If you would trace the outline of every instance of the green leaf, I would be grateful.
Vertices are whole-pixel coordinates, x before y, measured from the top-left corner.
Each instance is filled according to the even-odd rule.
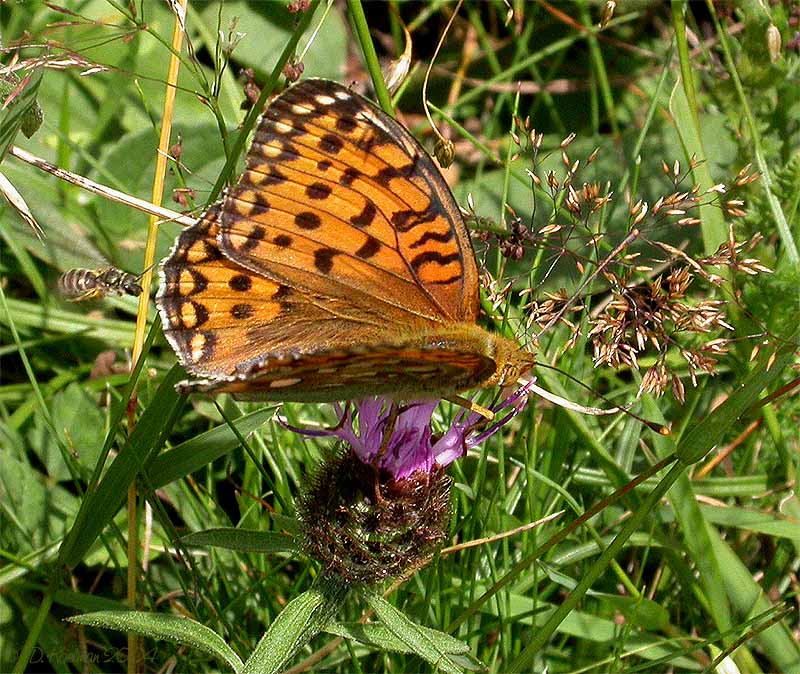
[[[40,546],[47,546],[60,539],[65,530],[65,521],[74,516],[78,508],[77,498],[62,487],[46,480],[27,463],[14,458],[9,451],[0,451],[0,525],[5,546],[13,540],[17,546],[15,553],[20,556],[34,550]],[[31,568],[25,563],[18,568],[24,574]],[[3,571],[10,572],[15,568],[13,564],[4,566]],[[5,581],[0,573],[0,586]]]
[[[800,541],[800,522],[793,518],[785,516],[780,513],[768,512],[757,512],[738,507],[725,507],[700,504],[699,509],[708,522],[724,526],[728,526],[771,536],[784,538],[795,541]]]
[[[36,101],[36,97],[41,80],[43,70],[35,70],[23,77],[28,80],[20,92],[0,115],[0,162],[4,159],[9,147],[13,142],[18,131],[24,126],[31,134],[25,133],[29,138],[38,126],[34,121],[38,117],[41,124],[41,112]],[[2,97],[2,102],[5,102],[7,94]],[[4,86],[10,83],[4,82]]]
[[[662,631],[669,627],[669,612],[659,604],[645,598],[638,598],[600,593],[594,593],[593,595],[624,616],[628,624],[640,627],[645,630],[654,631]]]
[[[779,379],[784,369],[794,361],[793,352],[784,350],[771,365],[768,370],[764,365],[756,370],[721,404],[694,426],[681,440],[677,453],[683,463],[690,464],[700,460],[709,451],[724,438],[731,428],[735,428],[740,418],[757,400],[761,392]]]
[[[325,628],[345,600],[349,589],[341,579],[325,576],[320,576],[315,586],[288,603],[272,623],[243,667],[242,674],[274,674],[282,670],[285,663],[299,651],[308,641]]]
[[[675,120],[676,129],[680,137],[686,157],[687,164],[693,157],[698,163],[693,170],[696,182],[701,186],[701,190],[707,189],[715,184],[710,172],[705,151],[699,129],[696,123],[697,118],[692,113],[687,99],[683,81],[679,79],[676,83],[670,99],[670,111]],[[699,209],[705,250],[707,254],[713,253],[721,243],[726,240],[727,228],[721,209],[715,204],[700,202]]]
[[[267,74],[275,65],[279,52],[264,50],[264,44],[283,45],[289,39],[294,28],[292,17],[286,12],[284,4],[267,2],[252,3],[241,0],[233,0],[225,3],[222,9],[221,26],[217,21],[220,8],[215,4],[208,3],[197,15],[203,20],[205,31],[216,37],[219,28],[227,36],[233,18],[238,17],[237,30],[245,33],[233,51],[233,59],[238,63],[252,68],[258,73]],[[315,48],[307,52],[303,59],[304,77],[323,77],[339,79],[348,56],[349,32],[342,13],[328,11],[314,39]],[[324,3],[313,20],[315,26],[326,11]],[[207,45],[212,52],[215,45]]]
[[[74,524],[63,544],[59,555],[61,563],[71,567],[79,563],[97,537],[116,514],[124,501],[129,487],[144,467],[149,455],[159,449],[174,420],[174,415],[183,402],[173,388],[183,373],[176,366],[164,378],[150,403],[138,421],[134,430],[104,475],[96,489],[86,495]]]
[[[111,599],[97,595],[65,589],[60,589],[53,592],[53,602],[82,613],[88,613],[104,611],[121,612],[128,610],[124,599],[116,600]]]
[[[71,474],[58,447],[59,439],[63,446],[69,447],[75,456],[76,462],[90,470],[96,462],[102,448],[105,435],[104,416],[97,403],[97,394],[90,394],[81,383],[72,382],[53,396],[49,405],[51,411],[52,421],[59,438],[52,437],[50,429],[38,415],[34,417],[34,427],[29,434],[29,441],[39,459],[45,467],[48,476],[55,481],[69,480]]]
[[[221,637],[209,628],[189,618],[135,611],[102,611],[66,618],[70,622],[89,626],[135,633],[147,637],[159,640],[167,640],[184,644],[204,652],[227,664],[232,671],[239,672],[243,662]]]
[[[382,624],[338,623],[331,623],[326,628],[326,632],[357,641],[380,650],[410,653],[412,650],[406,642],[398,638],[389,628]],[[418,629],[437,645],[441,650],[449,655],[463,655],[470,653],[470,646],[444,632],[417,625]]]
[[[194,532],[181,537],[181,541],[188,546],[210,546],[245,552],[262,553],[266,554],[280,552],[297,552],[297,547],[292,536],[278,532],[251,530],[232,528],[215,528],[202,531]]]
[[[763,588],[754,580],[751,572],[731,548],[719,535],[717,531],[710,527],[710,536],[711,552],[724,570],[722,581],[731,603],[736,612],[743,616],[751,616],[774,609]],[[772,664],[769,670],[782,672],[786,674],[800,674],[800,647],[795,636],[787,625],[785,620],[778,624],[772,626],[754,637],[755,640],[764,651]]]
[[[238,438],[228,425],[221,425],[185,442],[155,458],[148,470],[148,482],[155,489],[181,478],[199,469],[236,448],[240,445]],[[235,420],[234,426],[242,436],[246,437],[274,415],[274,407],[268,407],[243,416]]]
[[[7,302],[8,306],[8,316],[4,313],[0,315],[0,323],[6,324],[12,319],[20,331],[26,330],[38,334],[44,331],[69,334],[86,332],[93,337],[111,345],[128,346],[132,342],[134,333],[134,323],[101,316],[90,316],[84,312],[63,310],[37,303],[9,298]]]
[[[380,620],[395,637],[404,643],[411,651],[437,668],[443,671],[455,674],[462,671],[460,667],[456,666],[449,657],[445,643],[440,639],[433,639],[415,623],[377,594],[371,593],[368,597],[368,602]]]

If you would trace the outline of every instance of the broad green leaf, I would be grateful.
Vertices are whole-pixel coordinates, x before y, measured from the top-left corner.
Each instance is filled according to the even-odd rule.
[[[78,507],[77,498],[62,486],[53,484],[40,474],[35,472],[32,466],[13,457],[9,451],[0,451],[0,527],[4,544],[9,545],[15,540],[18,555],[25,555],[39,548],[60,541],[65,532],[65,523],[75,515]],[[26,566],[21,566],[22,573],[26,573]],[[2,570],[11,571],[12,565]]]
[[[639,598],[599,593],[593,595],[616,611],[623,615],[629,625],[653,632],[660,632],[669,627],[670,616],[669,611],[656,602],[643,597]]]
[[[217,547],[244,552],[261,553],[266,554],[280,552],[296,552],[297,548],[293,538],[287,534],[271,531],[263,531],[232,528],[216,528],[191,533],[181,537],[181,541],[188,546],[208,546]]]
[[[97,403],[98,394],[90,394],[81,383],[73,382],[53,395],[49,403],[53,424],[64,446],[69,447],[79,465],[91,470],[98,458],[105,438],[104,415]],[[70,479],[70,472],[58,447],[56,438],[50,437],[50,429],[36,416],[34,420],[34,427],[29,435],[29,441],[40,460],[44,465],[50,478],[59,481]]]
[[[283,669],[285,664],[311,639],[326,627],[341,606],[348,593],[349,588],[339,579],[321,576],[314,587],[290,601],[272,623],[243,667],[242,674],[275,674]]]
[[[368,594],[368,602],[384,626],[398,639],[404,643],[414,653],[431,664],[439,670],[456,674],[462,670],[451,661],[448,651],[441,646],[451,643],[437,638],[432,638],[404,614],[377,594],[372,593]]]
[[[226,37],[231,33],[231,21],[238,16],[238,21],[234,29],[244,34],[233,51],[233,57],[237,62],[253,68],[257,73],[267,73],[273,68],[280,53],[276,50],[265,52],[263,44],[281,45],[286,43],[294,28],[293,17],[285,11],[285,6],[280,3],[249,3],[242,0],[226,2],[222,9],[222,24],[218,25],[219,7],[208,3],[200,13],[208,33],[218,39],[218,30],[222,30]],[[347,59],[349,34],[341,12],[328,12],[315,37],[315,47],[303,57],[304,77],[325,77],[338,79]],[[312,21],[314,26],[321,19],[325,10],[324,2]],[[208,45],[213,51],[215,45]]]
[[[155,489],[187,475],[199,469],[238,447],[240,443],[235,433],[227,425],[223,424],[183,443],[155,458],[148,470],[148,482]],[[243,416],[235,420],[234,424],[240,435],[246,437],[273,416],[274,408],[268,407]]]
[[[792,540],[800,540],[800,521],[784,516],[780,513],[758,512],[739,507],[725,507],[700,504],[700,511],[709,522],[719,525],[732,527],[776,537],[785,538]]]
[[[189,618],[136,611],[101,611],[66,618],[68,621],[78,624],[133,633],[159,640],[166,640],[183,644],[202,651],[227,664],[231,671],[239,672],[243,662],[219,635],[207,627]]]
[[[326,628],[326,632],[354,640],[381,650],[401,652],[413,652],[407,643],[399,638],[383,624],[371,623],[367,624],[353,623],[331,623]],[[419,630],[443,651],[449,655],[459,654],[463,655],[470,652],[470,646],[443,632],[422,626],[418,626]]]

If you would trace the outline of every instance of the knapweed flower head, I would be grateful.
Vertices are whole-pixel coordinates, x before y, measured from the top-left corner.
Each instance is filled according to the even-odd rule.
[[[426,400],[399,404],[380,397],[364,399],[340,411],[341,419],[335,428],[323,430],[291,429],[306,435],[339,439],[337,449],[323,462],[310,480],[298,504],[298,514],[303,526],[302,547],[328,570],[353,583],[373,583],[423,564],[438,548],[446,537],[449,518],[450,480],[445,473],[444,468],[495,433],[522,409],[527,399],[528,386],[524,387],[491,409],[496,419],[487,423],[478,413],[462,411],[442,435],[435,435],[430,422],[438,401]]]

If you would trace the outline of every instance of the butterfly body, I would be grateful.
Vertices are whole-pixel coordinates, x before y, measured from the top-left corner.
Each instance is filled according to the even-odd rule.
[[[239,397],[300,401],[332,401],[380,394],[399,399],[447,396],[470,388],[509,384],[533,365],[533,355],[478,326],[478,275],[467,229],[449,189],[428,155],[402,126],[364,99],[332,81],[307,80],[285,90],[264,112],[239,181],[193,225],[182,232],[162,266],[158,302],[166,336],[186,370],[198,379],[180,384],[180,391],[231,392]]]
[[[59,277],[58,284],[60,292],[68,299],[75,302],[102,297],[112,294],[138,296],[143,291],[138,282],[140,277],[113,267],[107,267],[99,269],[75,268],[64,273]]]

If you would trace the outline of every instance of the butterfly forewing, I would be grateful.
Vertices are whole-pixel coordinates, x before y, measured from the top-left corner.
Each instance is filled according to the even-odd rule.
[[[247,169],[236,186],[227,193],[223,211],[220,244],[225,255],[243,266],[294,287],[349,299],[352,303],[379,305],[399,321],[398,314],[436,321],[474,321],[477,314],[477,275],[469,238],[455,202],[431,160],[405,129],[370,103],[334,82],[310,80],[295,85],[273,101],[262,118],[247,160]]]
[[[196,224],[182,231],[170,255],[163,263],[157,303],[160,309],[165,333],[184,367],[191,373],[203,376],[230,377],[272,353],[306,353],[326,349],[345,348],[352,343],[351,334],[358,332],[364,341],[375,340],[382,332],[375,327],[382,319],[377,312],[357,311],[337,300],[305,294],[235,264],[222,255],[217,245],[219,206],[211,206]]]

